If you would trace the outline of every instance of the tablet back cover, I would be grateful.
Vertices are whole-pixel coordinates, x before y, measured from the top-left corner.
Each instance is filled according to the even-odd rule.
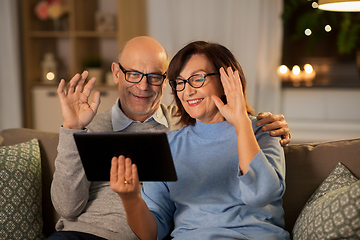
[[[74,133],[74,137],[88,181],[110,181],[111,158],[117,156],[123,155],[131,158],[133,163],[137,165],[139,177],[139,181],[176,181],[177,177],[166,133],[153,132],[145,133],[133,133],[111,132],[105,133]]]

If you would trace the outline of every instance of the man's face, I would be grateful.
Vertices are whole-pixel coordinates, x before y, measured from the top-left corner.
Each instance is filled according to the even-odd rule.
[[[155,86],[148,84],[146,77],[144,76],[142,80],[138,83],[130,83],[125,80],[125,74],[120,70],[119,65],[112,63],[114,81],[118,84],[118,91],[120,99],[122,111],[130,118],[136,121],[144,121],[153,115],[160,106],[163,90],[166,85],[166,81],[160,86]],[[164,74],[167,69],[167,58],[165,53],[165,55],[158,52],[153,49],[135,48],[130,46],[124,48],[119,61],[123,68],[127,71],[137,71],[145,74],[150,73]]]

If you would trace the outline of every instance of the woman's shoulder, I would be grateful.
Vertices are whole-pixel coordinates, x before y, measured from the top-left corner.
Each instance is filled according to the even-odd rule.
[[[248,115],[250,120],[251,120],[252,124],[252,127],[255,134],[256,134],[256,132],[260,129],[261,129],[262,126],[258,126],[256,125],[258,121],[256,117],[251,115]]]
[[[173,130],[167,133],[168,141],[170,142],[174,140],[174,139],[178,139],[187,132],[188,132],[189,128],[189,126],[184,126],[186,127],[183,127],[177,130]]]
[[[269,131],[262,131],[262,127],[266,125],[267,124],[265,124],[258,126],[257,125],[257,124],[259,120],[254,116],[250,116],[249,114],[249,117],[252,122],[252,126],[254,134],[259,141],[259,138],[272,138]]]

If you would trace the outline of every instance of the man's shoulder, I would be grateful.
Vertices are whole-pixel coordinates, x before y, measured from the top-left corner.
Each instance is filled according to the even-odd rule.
[[[89,131],[90,132],[98,132],[111,131],[113,130],[112,125],[112,113],[111,108],[110,110],[104,111],[97,114],[96,115],[92,121],[87,127],[87,128]]]

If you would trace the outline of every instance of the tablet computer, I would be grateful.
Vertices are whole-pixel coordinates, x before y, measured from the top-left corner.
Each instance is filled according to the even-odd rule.
[[[109,181],[110,177],[111,159],[115,156],[123,155],[130,158],[137,166],[140,181],[176,181],[177,177],[170,149],[166,133],[160,132],[124,133],[120,132],[83,133],[74,133],[74,137],[85,172],[86,176],[89,181]]]

